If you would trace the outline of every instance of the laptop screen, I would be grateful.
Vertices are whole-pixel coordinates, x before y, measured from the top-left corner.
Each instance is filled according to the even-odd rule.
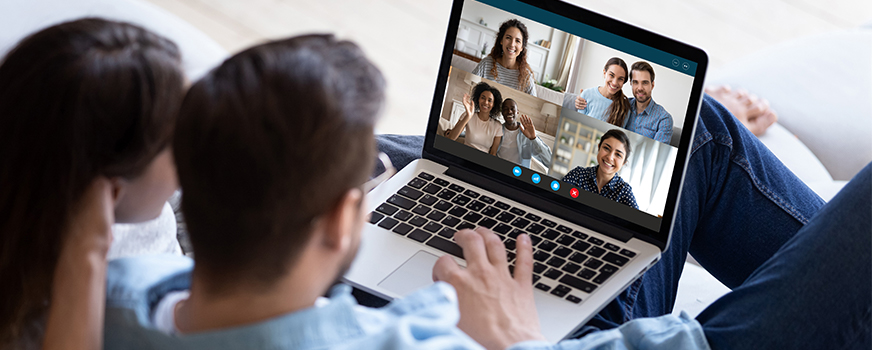
[[[530,4],[515,0],[462,1],[458,21],[455,7],[449,29],[450,61],[446,77],[444,64],[436,99],[427,139],[429,149],[459,163],[492,175],[495,179],[578,211],[620,225],[633,231],[654,234],[669,232],[663,218],[670,224],[699,102],[706,58],[694,60],[681,55],[687,46],[631,26],[561,3]]]

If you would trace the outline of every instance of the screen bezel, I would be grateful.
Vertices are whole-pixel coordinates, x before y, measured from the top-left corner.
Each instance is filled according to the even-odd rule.
[[[424,143],[423,158],[432,160],[444,165],[461,167],[467,171],[482,176],[561,206],[586,218],[601,221],[608,225],[631,232],[638,238],[655,244],[662,250],[666,249],[670,232],[674,223],[677,202],[680,192],[701,103],[704,79],[708,64],[708,56],[700,49],[643,29],[558,0],[513,0],[527,5],[536,7],[584,24],[625,38],[691,61],[696,63],[693,81],[672,176],[662,219],[657,231],[589,206],[579,206],[579,203],[567,197],[543,190],[538,186],[517,179],[508,172],[503,173],[436,148],[435,144],[438,122],[441,117],[451,64],[453,49],[459,27],[464,0],[454,0],[449,21],[429,119]]]

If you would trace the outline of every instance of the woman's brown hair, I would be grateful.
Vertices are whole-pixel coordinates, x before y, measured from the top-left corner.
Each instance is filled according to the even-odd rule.
[[[92,18],[63,23],[42,30],[24,39],[0,62],[0,209],[0,348],[37,348],[41,341],[46,313],[50,305],[51,283],[71,211],[90,183],[98,176],[134,178],[141,174],[171,139],[175,115],[183,97],[184,81],[179,50],[171,41],[134,25]]]
[[[496,41],[489,55],[494,59],[494,64],[491,70],[491,74],[494,78],[493,81],[498,81],[497,59],[503,57],[503,48],[501,44],[501,40],[505,36],[508,29],[513,27],[521,31],[523,38],[522,52],[517,56],[516,61],[519,70],[518,81],[518,90],[524,91],[527,87],[528,81],[531,74],[531,69],[526,61],[527,51],[527,44],[529,37],[527,27],[520,21],[516,19],[510,19],[500,25]]]
[[[629,112],[630,107],[629,100],[623,93],[623,89],[619,89],[611,98],[613,102],[609,108],[607,122],[616,126],[622,127]],[[617,57],[612,57],[607,62],[604,68],[606,72],[611,65],[618,65],[625,71],[625,77],[624,84],[629,79],[628,75],[629,71],[625,62],[621,59]]]

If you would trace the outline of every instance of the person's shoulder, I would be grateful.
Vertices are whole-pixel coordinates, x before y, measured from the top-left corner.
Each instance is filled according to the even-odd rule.
[[[175,255],[145,255],[115,259],[110,261],[107,268],[107,307],[116,304],[128,304],[143,298],[147,298],[147,294],[155,288],[171,287],[172,290],[186,289],[190,284],[190,276],[193,266],[193,261],[187,257]]]
[[[671,114],[660,104],[659,104],[652,100],[653,107],[655,113],[660,116],[661,119],[669,118],[670,119],[672,118]]]

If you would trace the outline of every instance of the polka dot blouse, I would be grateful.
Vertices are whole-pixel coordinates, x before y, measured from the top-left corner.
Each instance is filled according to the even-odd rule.
[[[604,197],[632,207],[638,210],[638,205],[633,194],[631,186],[616,174],[609,183],[604,186],[599,192],[596,181],[596,173],[598,165],[590,167],[576,167],[563,177],[563,181],[574,185],[586,191],[598,194]]]

